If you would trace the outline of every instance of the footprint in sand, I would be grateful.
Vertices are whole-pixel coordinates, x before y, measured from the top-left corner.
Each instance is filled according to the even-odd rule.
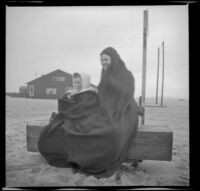
[[[188,169],[188,166],[185,164],[178,164],[177,167],[179,169],[183,169],[184,170]]]
[[[24,155],[20,155],[19,157],[20,159],[24,159]]]
[[[41,171],[41,167],[36,167],[32,168],[31,174],[32,173],[39,173],[37,172]]]
[[[188,181],[178,180],[174,183],[182,186],[190,185],[189,184],[189,182]]]
[[[75,185],[80,186],[82,186],[84,181],[82,180],[84,179],[80,179],[80,180],[75,181]]]
[[[11,154],[10,157],[12,158],[16,158],[16,154]]]
[[[156,180],[157,186],[160,186],[164,184],[163,180],[158,180],[160,179]]]
[[[15,173],[11,172],[7,172],[6,175],[8,178],[16,178],[16,173],[14,172]]]
[[[63,182],[66,183],[69,181],[69,178],[62,175],[57,175],[57,178]]]
[[[119,185],[122,183],[121,176],[121,172],[117,172],[115,178],[116,183]]]
[[[189,181],[189,178],[184,176],[179,176],[180,179],[185,181]]]
[[[173,150],[172,155],[176,156],[174,155],[177,155],[177,152],[174,152]]]

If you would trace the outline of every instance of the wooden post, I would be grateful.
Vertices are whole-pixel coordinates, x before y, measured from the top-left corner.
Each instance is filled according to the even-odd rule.
[[[141,107],[145,108],[145,96],[146,84],[146,63],[147,47],[147,41],[148,25],[148,11],[146,10],[144,10],[143,14],[144,18],[143,23],[143,57],[142,74],[142,96],[140,97],[139,104]],[[133,165],[136,169],[138,166],[138,164],[139,160],[135,160],[135,164],[134,162]],[[145,116],[145,109],[144,110],[144,115],[142,117],[141,124],[144,124]]]
[[[160,48],[158,48],[158,57],[157,70],[157,79],[156,92],[156,104],[158,104],[158,91],[159,77],[159,56]]]
[[[142,98],[140,95],[139,100],[139,108],[142,109],[141,114],[140,112],[141,120],[141,125],[144,125],[144,121],[145,111],[144,107],[142,107]]]
[[[142,99],[141,103],[142,102],[141,104],[144,108],[145,106],[145,98],[146,82],[146,59],[147,55],[146,57],[147,53],[147,40],[148,24],[148,11],[146,10],[144,10],[144,20],[143,35],[143,59],[142,74]]]
[[[163,61],[162,74],[162,86],[161,99],[161,108],[163,105],[163,99],[164,85],[164,40],[162,43],[163,57]]]

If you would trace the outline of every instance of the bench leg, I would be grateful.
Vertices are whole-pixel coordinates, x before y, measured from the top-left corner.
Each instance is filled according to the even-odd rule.
[[[142,160],[134,160],[134,163],[133,161],[132,165],[136,170],[137,168],[138,170],[139,162],[142,162]]]

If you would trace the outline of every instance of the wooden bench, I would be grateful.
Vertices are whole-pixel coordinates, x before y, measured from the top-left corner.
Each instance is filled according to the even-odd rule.
[[[134,140],[129,152],[128,156],[125,162],[134,162],[137,160],[152,160],[171,161],[172,159],[173,136],[173,133],[168,126],[144,125],[139,125],[136,139]],[[31,152],[38,152],[37,143],[40,133],[42,129],[48,122],[41,122],[43,121],[32,124],[27,124],[26,128],[27,142],[27,150]]]

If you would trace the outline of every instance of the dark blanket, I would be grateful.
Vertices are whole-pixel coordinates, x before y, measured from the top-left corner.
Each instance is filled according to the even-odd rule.
[[[138,122],[137,109],[137,105],[134,99],[134,79],[131,73],[124,67],[120,71],[111,67],[106,71],[102,73],[102,78],[98,88],[98,93],[91,91],[82,92],[82,93],[74,95],[71,100],[67,98],[58,99],[58,112],[44,129],[39,137],[38,146],[40,152],[48,162],[51,165],[59,167],[71,167],[75,168],[81,172],[90,175],[94,175],[98,177],[109,177],[113,175],[119,167],[122,162],[126,159],[130,147],[136,135]]]

